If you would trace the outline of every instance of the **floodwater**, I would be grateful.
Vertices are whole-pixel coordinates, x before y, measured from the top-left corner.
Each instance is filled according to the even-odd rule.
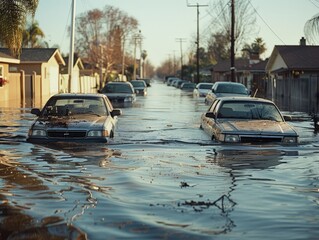
[[[302,121],[290,122],[300,134],[300,144],[296,146],[264,145],[226,145],[214,143],[199,127],[201,114],[208,108],[202,99],[195,99],[177,89],[155,81],[150,88],[146,97],[139,96],[133,107],[123,109],[123,114],[119,119],[114,140],[108,144],[64,144],[36,145],[26,142],[26,135],[33,118],[29,108],[19,109],[0,109],[0,239],[163,239],[319,239],[319,137],[313,130],[312,121]]]

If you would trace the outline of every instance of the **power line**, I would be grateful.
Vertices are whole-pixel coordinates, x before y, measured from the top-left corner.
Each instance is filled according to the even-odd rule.
[[[319,8],[319,6],[316,4],[319,4],[319,1],[317,0],[307,0],[317,8]]]
[[[196,66],[197,64],[197,78],[196,83],[199,83],[200,82],[199,67],[199,7],[206,7],[209,5],[201,5],[197,3],[197,4],[192,5],[188,3],[188,0],[186,0],[187,2],[187,7],[196,7],[197,9],[197,42],[196,40],[197,47],[197,52],[196,56],[197,54],[196,60],[197,58]]]
[[[285,43],[274,31],[267,23],[258,12],[252,4],[250,0],[249,3],[252,7],[255,12],[260,18],[269,29],[284,45],[286,45]]]

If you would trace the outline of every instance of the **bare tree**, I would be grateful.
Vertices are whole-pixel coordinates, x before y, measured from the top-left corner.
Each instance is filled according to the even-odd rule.
[[[77,30],[76,39],[76,51],[81,55],[86,57],[88,61],[95,64],[95,66],[104,67],[107,71],[111,70],[119,70],[119,66],[121,66],[123,59],[125,41],[131,33],[137,29],[138,25],[138,21],[134,18],[129,16],[124,12],[119,9],[112,6],[106,6],[103,11],[95,9],[82,14],[77,19],[76,32]]]
[[[256,19],[254,10],[250,4],[250,0],[241,0],[239,1],[235,1],[235,52],[239,52],[242,48],[243,44],[254,34]],[[227,41],[224,45],[230,45],[231,33],[231,9],[229,0],[218,0],[210,11],[217,13],[215,14],[211,23],[211,28],[216,31],[216,35],[212,34],[212,38],[213,37],[219,36],[217,40],[221,40],[223,38]]]

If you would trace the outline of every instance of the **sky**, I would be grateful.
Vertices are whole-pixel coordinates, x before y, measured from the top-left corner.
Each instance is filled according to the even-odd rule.
[[[182,53],[185,55],[191,49],[196,49],[194,42],[197,30],[197,9],[193,6],[199,3],[200,7],[199,24],[200,39],[206,34],[212,20],[216,14],[211,10],[216,0],[76,0],[76,15],[95,9],[103,10],[106,5],[110,5],[116,7],[125,12],[130,16],[136,18],[139,23],[139,28],[143,36],[142,50],[147,50],[147,58],[153,65],[158,66],[169,58],[174,58],[179,59]],[[257,37],[261,37],[266,44],[267,52],[261,57],[265,58],[269,57],[275,45],[298,45],[300,38],[304,36],[304,26],[307,20],[319,13],[319,0],[250,0],[252,6],[256,13],[256,33],[252,38],[250,44]],[[72,0],[39,0],[39,5],[36,12],[35,18],[38,22],[40,27],[45,34],[45,41],[47,41],[50,47],[55,45],[59,46],[63,54],[68,54],[69,50],[70,42],[67,29],[71,22],[71,10]],[[182,43],[178,40],[182,38]]]

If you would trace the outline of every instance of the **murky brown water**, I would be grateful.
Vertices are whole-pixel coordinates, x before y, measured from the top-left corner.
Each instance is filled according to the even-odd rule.
[[[199,127],[200,114],[207,109],[202,99],[196,99],[176,89],[155,81],[150,89],[148,97],[138,97],[136,104],[131,108],[123,108],[123,114],[119,119],[114,141],[109,144],[67,144],[33,145],[25,141],[27,132],[33,118],[29,109],[0,109],[0,239],[160,239],[319,239],[319,157],[319,136],[313,133],[311,121],[292,122],[302,137],[300,146],[290,147],[274,145],[260,146],[215,144]]]

